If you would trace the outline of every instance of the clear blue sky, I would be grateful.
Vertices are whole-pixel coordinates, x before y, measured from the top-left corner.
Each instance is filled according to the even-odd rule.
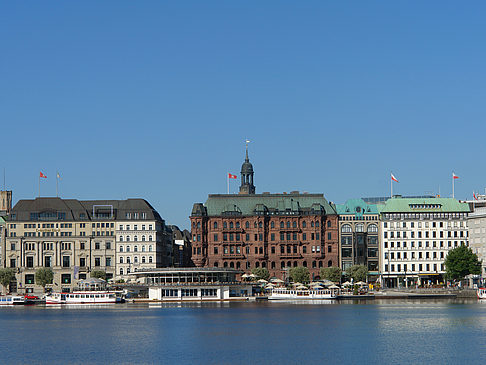
[[[254,166],[257,192],[307,191],[324,193],[328,200],[339,203],[354,197],[387,195],[390,191],[390,170],[401,182],[394,187],[394,193],[411,194],[436,193],[440,187],[442,196],[450,196],[452,170],[461,177],[455,184],[457,198],[471,198],[473,190],[484,191],[486,175],[484,166],[486,125],[486,27],[484,2],[430,1],[349,1],[209,1],[84,1],[80,2],[28,1],[4,1],[0,6],[0,104],[2,167],[7,170],[7,188],[14,190],[14,201],[37,196],[39,170],[49,176],[42,184],[42,196],[55,196],[55,171],[62,173],[61,194],[64,198],[105,199],[146,198],[169,223],[187,227],[193,202],[205,202],[208,193],[226,193],[226,173],[239,173],[244,156],[244,139],[250,139],[250,158]],[[232,182],[232,191],[236,191],[239,182]]]

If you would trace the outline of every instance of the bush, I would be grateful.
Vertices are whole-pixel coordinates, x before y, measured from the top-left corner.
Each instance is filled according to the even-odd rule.
[[[290,277],[293,282],[308,283],[309,283],[310,279],[310,276],[309,271],[307,267],[294,267],[290,269]]]

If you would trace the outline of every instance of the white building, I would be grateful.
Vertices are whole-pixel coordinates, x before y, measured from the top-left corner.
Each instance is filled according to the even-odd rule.
[[[432,285],[444,282],[444,261],[449,250],[462,244],[468,245],[467,217],[469,210],[469,205],[450,198],[402,198],[398,196],[390,199],[379,209],[381,213],[381,275],[386,287],[407,287],[413,285]]]
[[[469,241],[469,245],[472,251],[477,254],[478,258],[482,261],[482,275],[484,276],[486,273],[486,207],[475,207],[473,211],[468,216]]]

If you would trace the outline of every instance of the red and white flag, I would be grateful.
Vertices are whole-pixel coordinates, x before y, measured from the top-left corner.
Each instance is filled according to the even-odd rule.
[[[474,192],[473,193],[473,197],[475,200],[479,200],[478,199]]]
[[[237,179],[237,175],[234,175],[230,173],[228,173],[228,178],[231,179]]]
[[[392,174],[394,173],[391,173],[391,180],[397,182],[399,182],[397,178]]]
[[[46,174],[45,176],[41,171],[39,177],[42,178],[47,178]]]
[[[458,179],[460,177],[456,175],[455,175],[454,171],[452,174],[452,178],[454,179]]]

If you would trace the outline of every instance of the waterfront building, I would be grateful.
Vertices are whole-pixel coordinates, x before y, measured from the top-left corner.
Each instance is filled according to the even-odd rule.
[[[387,287],[407,286],[411,285],[438,284],[444,281],[445,266],[444,261],[449,250],[463,244],[468,245],[467,216],[469,212],[469,205],[450,198],[403,198],[399,196],[395,196],[378,208],[381,214],[381,272],[384,283]]]
[[[170,225],[169,227],[172,232],[173,250],[173,267],[189,267],[194,266],[191,259],[192,248],[191,247],[191,235],[189,231],[185,229],[181,230],[175,225]]]
[[[237,275],[241,274],[241,271],[227,268],[166,268],[164,269],[154,269],[140,270],[131,274],[139,285],[148,286],[148,294],[149,300],[160,301],[197,301],[234,300],[249,297],[252,293],[252,285],[248,283],[242,283],[237,281]]]
[[[76,285],[77,280],[86,279],[92,270],[100,270],[106,273],[107,279],[122,277],[136,260],[139,268],[150,267],[161,267],[172,259],[165,257],[170,253],[171,245],[169,240],[164,239],[164,222],[148,202],[142,199],[82,201],[71,199],[40,197],[33,200],[20,200],[13,208],[7,222],[7,235],[5,247],[5,266],[17,269],[16,280],[10,286],[13,291],[32,292],[41,288],[35,286],[35,271],[42,267],[50,267],[54,273],[52,288],[56,290],[71,291]]]
[[[254,268],[267,268],[272,276],[286,279],[290,268],[299,266],[308,267],[312,278],[317,278],[321,267],[338,266],[338,217],[334,206],[327,201],[322,194],[310,194],[294,191],[290,193],[276,194],[264,193],[256,194],[253,177],[254,173],[253,167],[248,158],[248,149],[241,171],[240,194],[210,194],[205,203],[194,203],[191,215],[192,256],[194,264],[198,267],[227,268],[241,269],[247,272]]]
[[[363,265],[368,268],[369,276],[369,281],[375,281],[379,276],[379,246],[380,231],[379,212],[375,204],[368,204],[362,199],[350,199],[344,204],[337,204],[336,209],[339,216],[339,238],[340,266],[343,271],[354,265]]]
[[[468,221],[469,241],[469,245],[472,251],[477,255],[479,260],[482,261],[482,271],[481,273],[483,277],[486,275],[486,207],[484,206],[476,207],[474,204],[472,207],[472,212],[468,216],[467,223]],[[482,201],[483,205],[485,203]]]

